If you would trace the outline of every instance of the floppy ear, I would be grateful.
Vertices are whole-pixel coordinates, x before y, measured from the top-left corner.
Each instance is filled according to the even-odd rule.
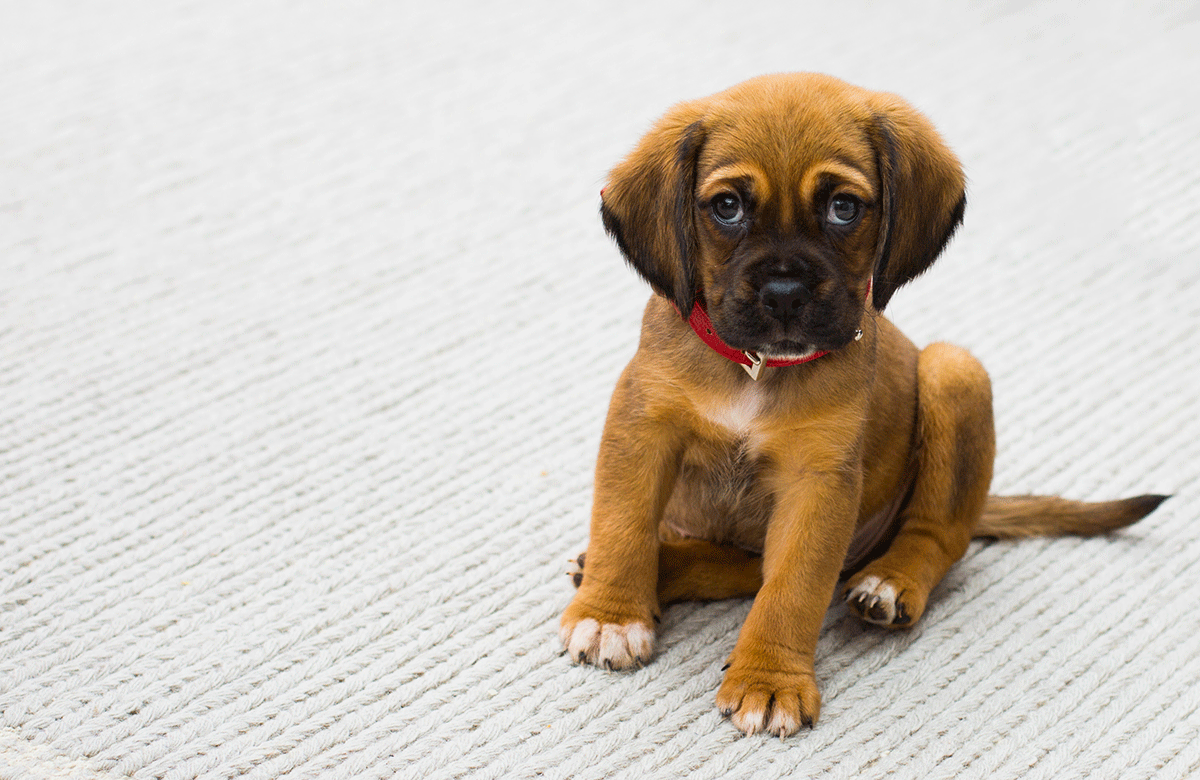
[[[629,156],[614,168],[602,193],[601,215],[607,232],[613,237],[628,262],[658,293],[673,301],[685,319],[689,316],[697,293],[696,266],[697,237],[694,220],[695,174],[696,160],[705,135],[700,104],[693,102],[679,105],[666,114],[642,139]]]
[[[941,252],[961,222],[965,205],[965,182],[960,163],[927,119],[900,98],[885,94],[874,95],[876,148],[883,192],[883,210],[873,278],[873,307],[881,312],[896,290],[929,268]]]

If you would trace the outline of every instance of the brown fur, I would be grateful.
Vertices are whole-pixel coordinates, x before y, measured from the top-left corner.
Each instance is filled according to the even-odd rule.
[[[961,219],[965,195],[961,165],[925,118],[896,96],[862,90],[829,77],[795,73],[757,79],[671,109],[613,172],[603,195],[603,220],[627,259],[658,293],[646,306],[639,349],[616,385],[599,451],[589,549],[578,592],[562,617],[562,640],[575,659],[617,669],[647,662],[661,605],[678,600],[755,596],[717,696],[718,707],[742,730],[788,734],[814,722],[821,706],[812,667],[818,632],[840,576],[850,606],[867,620],[892,627],[909,626],[923,613],[929,592],[964,552],[971,537],[1103,532],[1135,521],[1155,507],[1160,496],[1091,505],[1054,498],[988,498],[995,449],[990,382],[980,363],[963,349],[938,343],[919,350],[880,313],[894,292],[933,263]],[[766,369],[758,381],[701,342],[683,319],[702,302],[722,340],[736,349],[783,355],[818,347],[831,353],[804,365]],[[801,281],[812,297],[790,317],[769,314],[764,285],[779,278]],[[852,224],[838,224],[832,203],[839,197],[859,204]],[[745,218],[732,225],[717,218],[733,196]]]

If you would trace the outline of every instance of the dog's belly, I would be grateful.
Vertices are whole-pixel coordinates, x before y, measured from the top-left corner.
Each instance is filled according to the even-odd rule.
[[[685,454],[675,486],[664,515],[664,524],[673,532],[685,537],[702,539],[722,544],[731,544],[756,553],[762,553],[768,520],[773,506],[773,498],[761,478],[766,465],[764,459],[754,454],[748,438],[740,437],[731,442],[694,444]]]
[[[663,524],[669,532],[680,536],[736,546],[758,555],[763,551],[768,523],[774,506],[774,497],[762,476],[768,466],[765,458],[755,455],[749,439],[740,438],[730,444],[695,444],[686,452],[673,492],[664,513]],[[904,501],[915,477],[915,471],[910,470],[895,498],[885,505],[860,518],[843,564],[843,573],[848,575],[884,551],[894,537]]]

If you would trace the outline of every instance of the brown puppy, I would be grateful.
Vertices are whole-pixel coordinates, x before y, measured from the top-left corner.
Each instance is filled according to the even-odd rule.
[[[574,659],[619,670],[649,660],[661,604],[682,600],[756,596],[717,695],[717,705],[742,731],[788,734],[817,720],[820,704],[812,663],[822,618],[841,575],[848,604],[866,620],[890,627],[910,626],[924,611],[928,594],[975,537],[1102,532],[1134,522],[1159,505],[1160,495],[1094,505],[1047,498],[1000,499],[988,496],[995,448],[989,377],[969,352],[941,343],[919,350],[880,313],[896,290],[929,267],[960,223],[965,201],[961,165],[926,119],[902,100],[819,75],[797,74],[757,78],[709,98],[680,104],[667,113],[613,172],[602,196],[603,221],[627,259],[658,293],[647,303],[639,349],[616,385],[598,456],[590,545],[576,595],[561,619],[561,639]]]

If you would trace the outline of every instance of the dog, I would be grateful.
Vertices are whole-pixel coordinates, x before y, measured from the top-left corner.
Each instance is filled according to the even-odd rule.
[[[637,351],[618,380],[606,419],[597,461],[589,546],[573,575],[578,589],[561,618],[560,640],[573,660],[617,670],[649,662],[662,605],[678,601],[755,597],[716,693],[716,706],[740,731],[789,735],[817,721],[821,700],[814,674],[814,654],[824,614],[839,585],[852,612],[888,629],[911,626],[922,616],[930,593],[974,538],[1103,533],[1138,521],[1167,498],[1158,494],[1091,504],[1054,497],[989,497],[995,449],[990,379],[968,351],[940,342],[919,350],[882,314],[896,290],[927,270],[950,240],[965,213],[965,180],[960,163],[927,119],[902,99],[813,73],[762,76],[669,110],[613,170],[601,194],[603,224],[632,268],[652,286]]]

